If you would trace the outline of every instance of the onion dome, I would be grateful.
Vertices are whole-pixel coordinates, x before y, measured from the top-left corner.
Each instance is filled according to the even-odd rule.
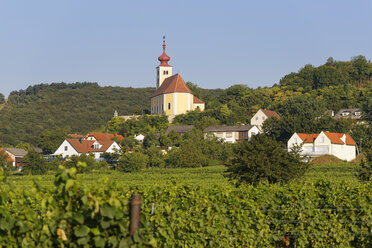
[[[163,51],[162,55],[158,57],[158,59],[161,63],[160,66],[171,66],[168,63],[168,62],[170,59],[170,58],[165,52],[166,45],[164,40],[163,42]]]

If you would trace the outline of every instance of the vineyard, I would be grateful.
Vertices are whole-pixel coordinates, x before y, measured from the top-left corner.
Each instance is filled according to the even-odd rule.
[[[130,188],[103,180],[88,184],[83,181],[83,175],[78,175],[75,168],[67,169],[60,168],[54,178],[53,185],[46,186],[37,180],[26,187],[16,187],[11,180],[3,179],[0,188],[0,246],[13,247],[158,247],[371,247],[372,243],[371,229],[372,219],[372,183],[353,183],[347,182],[335,183],[322,180],[305,184],[295,183],[284,186],[263,184],[256,186],[225,184],[204,187],[196,184],[182,184],[172,179],[167,185],[134,187]],[[129,233],[130,215],[130,198],[133,193],[142,194],[141,228],[132,237]]]

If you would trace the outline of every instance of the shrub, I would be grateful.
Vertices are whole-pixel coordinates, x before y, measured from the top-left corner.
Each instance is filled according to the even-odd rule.
[[[145,152],[145,153],[148,157],[148,161],[147,166],[150,167],[158,167],[163,168],[164,166],[164,156],[161,151],[158,147],[149,147]]]
[[[96,168],[96,162],[94,158],[94,155],[90,154],[89,155],[83,154],[82,154],[79,156],[74,155],[69,158],[67,158],[64,164],[64,165],[66,168],[70,168],[74,167],[77,168],[78,172],[83,173],[81,172],[86,172],[91,171],[91,170]],[[83,167],[78,167],[79,163],[83,162],[83,163],[87,165]]]
[[[25,174],[40,175],[46,174],[47,170],[46,162],[45,161],[41,156],[41,155],[36,152],[32,150],[30,150],[24,158],[23,161],[23,165],[22,170]]]
[[[252,137],[251,141],[239,143],[234,147],[234,155],[228,160],[226,164],[228,168],[226,171],[226,175],[232,179],[236,179],[241,182],[246,182],[252,184],[256,184],[261,181],[267,181],[270,183],[284,183],[304,175],[307,168],[307,164],[301,161],[300,156],[294,152],[288,152],[284,150],[278,142],[271,138],[264,135],[257,135]]]
[[[365,156],[362,160],[358,169],[357,170],[357,177],[362,181],[367,181],[371,179],[372,177],[372,149],[368,149],[370,150],[367,150]]]
[[[181,167],[185,168],[198,167],[207,166],[208,164],[207,158],[197,146],[190,140],[185,140],[180,146],[178,149],[176,149],[168,154],[166,161],[166,166],[169,167]]]
[[[117,169],[122,172],[133,172],[138,171],[146,167],[148,160],[148,156],[142,153],[138,152],[134,152],[132,153],[126,153],[121,156],[117,164]]]

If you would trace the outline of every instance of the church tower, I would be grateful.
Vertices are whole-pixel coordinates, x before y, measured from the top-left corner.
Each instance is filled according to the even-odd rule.
[[[166,45],[165,44],[165,40],[163,40],[163,54],[157,59],[160,61],[160,65],[156,68],[157,70],[157,78],[156,91],[152,94],[151,98],[151,114],[163,114],[167,116],[169,121],[172,122],[175,116],[186,113],[193,110],[198,109],[203,112],[205,103],[197,97],[193,95],[193,93],[187,86],[180,74],[172,75],[172,66],[169,65],[168,62],[170,58],[165,52]]]
[[[156,68],[157,70],[157,76],[156,89],[157,89],[161,86],[165,79],[171,76],[172,76],[172,66],[169,65],[168,62],[170,59],[170,58],[165,52],[166,45],[165,42],[165,37],[163,37],[163,51],[162,55],[159,56],[158,59],[160,61],[160,65]]]

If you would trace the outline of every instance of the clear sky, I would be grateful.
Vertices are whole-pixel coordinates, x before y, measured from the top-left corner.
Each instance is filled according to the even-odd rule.
[[[29,85],[57,82],[97,82],[102,85],[142,87],[155,86],[155,68],[158,64],[157,58],[162,52],[162,36],[166,35],[167,53],[171,58],[170,64],[174,67],[174,73],[179,72],[185,80],[198,84],[201,88],[225,88],[238,83],[245,84],[252,88],[275,85],[285,75],[301,68],[306,64],[321,65],[331,56],[336,60],[348,60],[353,56],[361,54],[372,60],[372,0],[321,0],[303,1],[299,0],[227,1],[191,0],[183,1],[65,0],[61,1],[41,0],[0,0],[0,92],[6,96],[13,90],[25,89]]]

